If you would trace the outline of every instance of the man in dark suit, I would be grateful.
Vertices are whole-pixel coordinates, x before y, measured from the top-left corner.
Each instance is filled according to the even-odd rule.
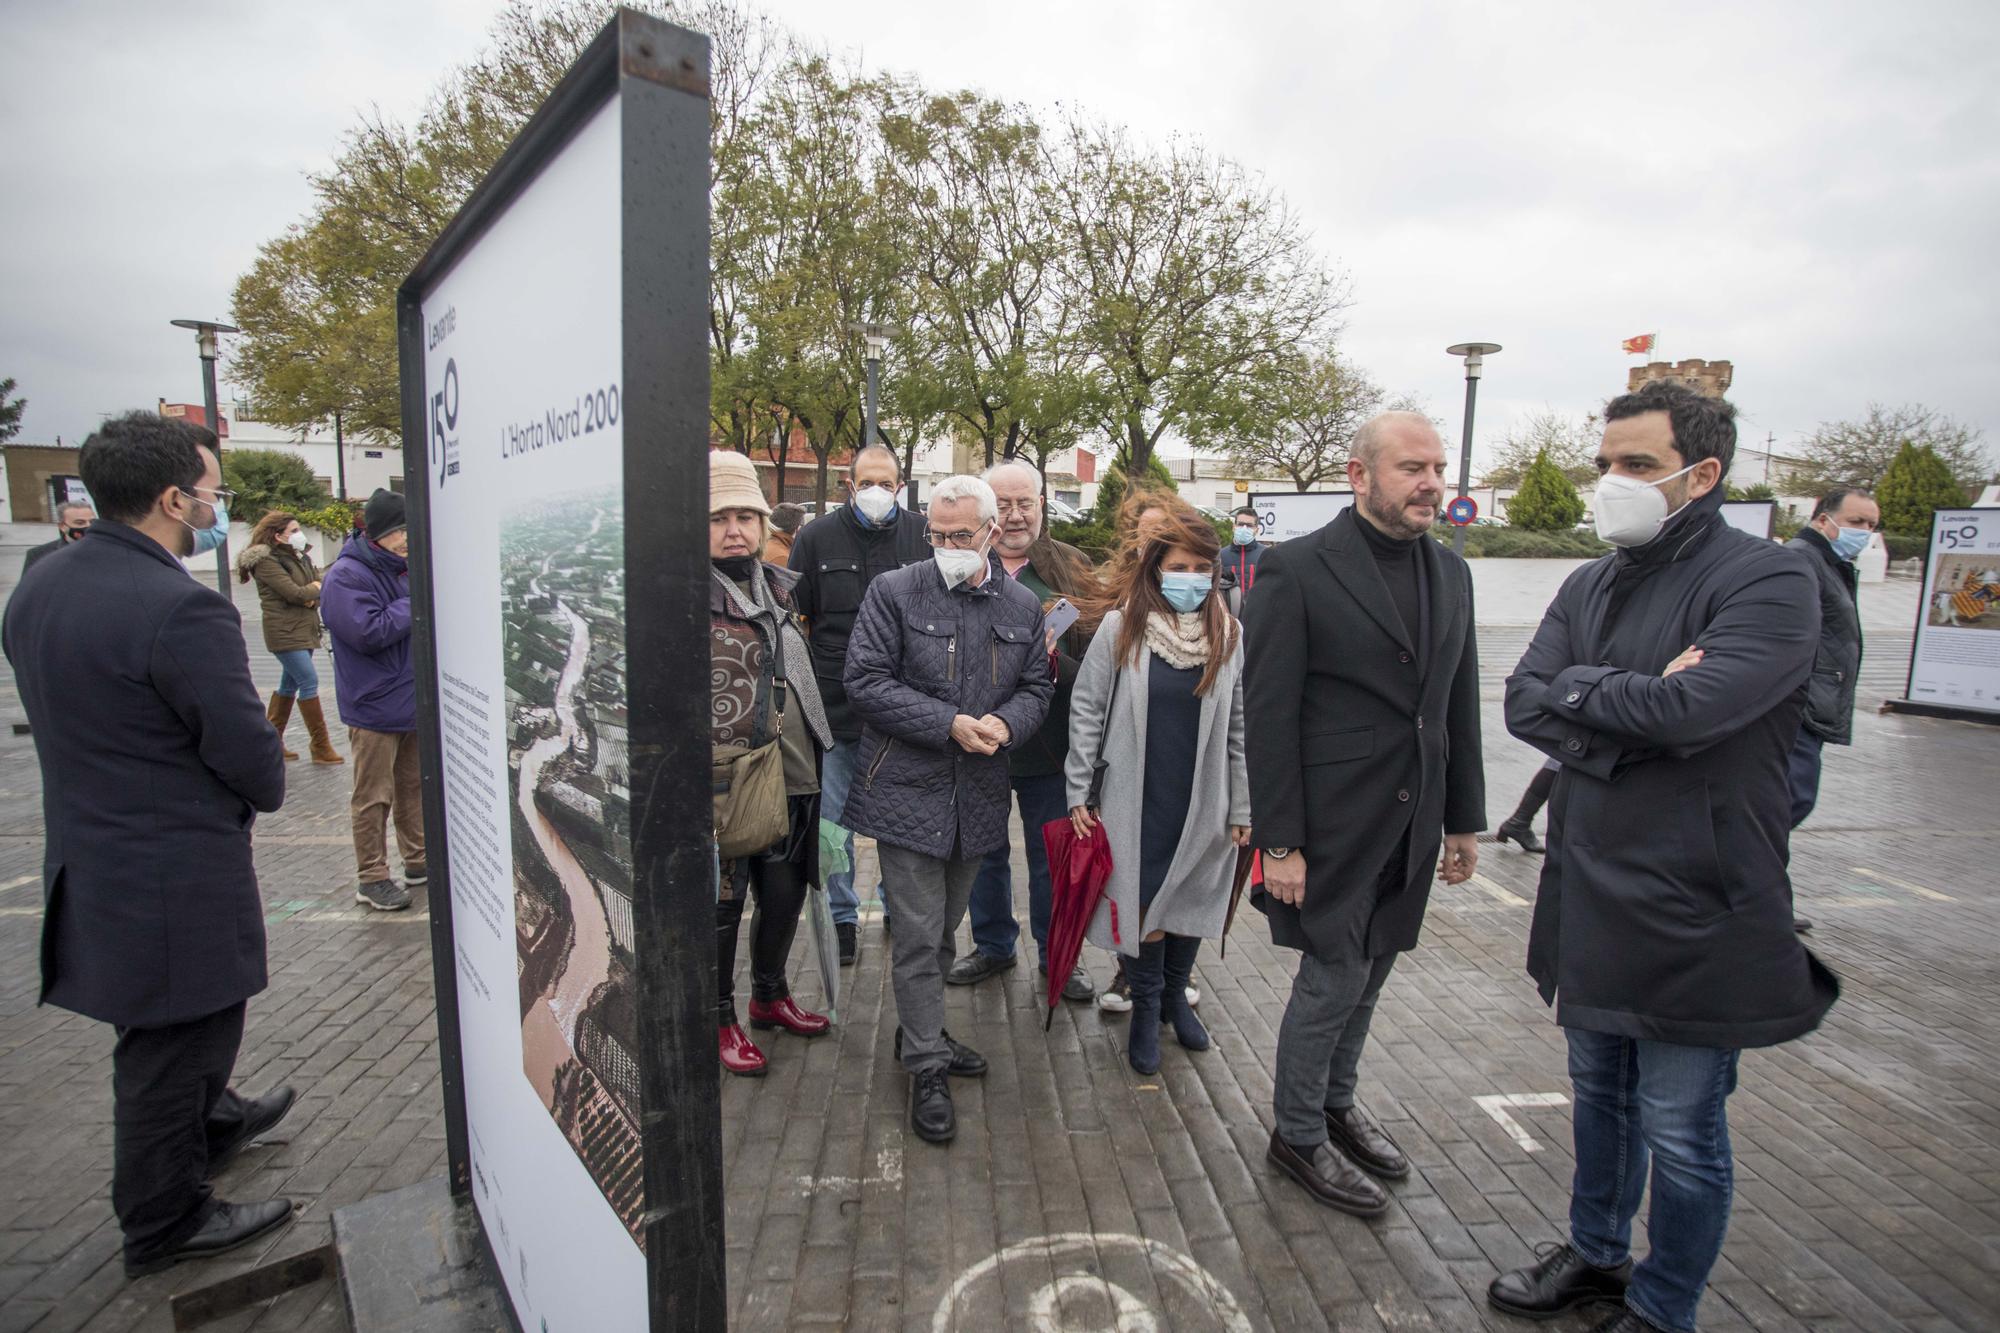
[[[77,549],[26,574],[7,609],[0,639],[13,666],[41,759],[45,830],[41,1000],[116,1026],[113,1203],[123,1229],[125,1270],[133,1277],[244,1245],[290,1219],[289,1200],[234,1205],[215,1198],[205,1179],[232,1152],[275,1124],[292,1103],[290,1088],[259,1099],[243,1099],[227,1088],[242,1034],[246,1000],[266,986],[265,934],[249,834],[255,811],[276,811],[285,794],[282,749],[251,680],[239,616],[222,595],[190,578],[180,559],[213,546],[228,521],[213,433],[145,412],[106,421],[81,449],[80,471],[103,515]]]
[[[87,536],[95,515],[90,505],[73,501],[58,505],[56,512],[58,536],[50,542],[31,548],[25,556],[22,571],[23,575],[44,558],[77,542]]]
[[[1446,453],[1433,425],[1419,414],[1389,411],[1357,431],[1347,471],[1357,502],[1319,532],[1264,552],[1243,615],[1246,637],[1246,727],[1254,845],[1262,849],[1263,897],[1275,943],[1304,951],[1279,1034],[1270,1158],[1323,1204],[1361,1216],[1379,1215],[1389,1204],[1380,1179],[1403,1179],[1410,1165],[1390,1136],[1355,1104],[1356,1073],[1377,998],[1399,953],[1417,945],[1433,871],[1449,885],[1468,880],[1477,861],[1475,835],[1485,824],[1472,582],[1466,563],[1427,535],[1444,501]]]

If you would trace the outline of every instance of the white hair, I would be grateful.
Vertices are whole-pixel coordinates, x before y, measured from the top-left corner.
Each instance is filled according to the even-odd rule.
[[[1005,471],[1018,469],[1033,478],[1038,496],[1045,491],[1045,479],[1042,473],[1030,464],[1020,458],[1006,459],[990,467],[981,475],[989,484],[999,474]]]
[[[970,499],[976,502],[978,518],[984,522],[994,521],[997,516],[997,497],[989,484],[981,478],[969,475],[954,475],[938,483],[932,488],[930,502],[933,506],[939,502]]]

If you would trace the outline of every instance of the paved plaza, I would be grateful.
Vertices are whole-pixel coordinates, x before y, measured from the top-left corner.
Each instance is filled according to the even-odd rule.
[[[767,1042],[769,1077],[724,1080],[728,1274],[737,1328],[1528,1330],[1484,1305],[1485,1283],[1563,1234],[1571,1156],[1563,1041],[1521,968],[1539,858],[1486,842],[1472,883],[1435,892],[1422,946],[1399,964],[1379,1008],[1361,1094],[1417,1164],[1386,1217],[1369,1223],[1324,1210],[1265,1162],[1274,1048],[1294,955],[1272,948],[1247,908],[1222,956],[1206,946],[1196,976],[1215,1048],[1195,1056],[1166,1041],[1159,1075],[1138,1077],[1125,1062],[1123,1019],[1065,1005],[1046,1036],[1031,966],[949,996],[951,1031],[992,1060],[986,1080],[956,1083],[960,1135],[943,1149],[906,1134],[906,1080],[889,1056],[895,1016],[873,901],[833,1035],[810,1042],[780,1034]],[[1873,713],[1874,701],[1900,691],[1918,593],[1909,580],[1863,587],[1869,642],[1853,749],[1830,748],[1820,810],[1792,842],[1799,907],[1845,990],[1824,1028],[1801,1042],[1746,1055],[1731,1117],[1737,1160],[1737,1211],[1704,1310],[1704,1330],[1864,1332],[2000,1329],[2000,889],[1989,852],[2000,789],[2000,730]],[[327,1242],[333,1209],[445,1169],[426,914],[374,915],[354,904],[345,769],[292,764],[285,810],[259,820],[255,846],[269,924],[271,988],[252,1002],[237,1081],[249,1091],[294,1082],[301,1100],[272,1142],[244,1152],[218,1179],[225,1197],[295,1196],[298,1221],[261,1248],[128,1283],[110,1208],[110,1030],[35,1003],[42,846],[38,771],[31,739],[0,730],[0,1330],[167,1330],[170,1295]],[[1490,821],[1504,818],[1540,758],[1503,732],[1500,687],[1567,563],[1477,561]],[[209,1326],[219,1330],[345,1329],[339,1292],[325,1282]],[[40,531],[0,528],[0,597]],[[260,686],[277,679],[255,624],[255,596],[237,589]],[[820,983],[801,946],[792,973],[802,1003],[815,1005]],[[0,721],[22,720],[10,673],[3,674]],[[1543,1327],[1574,1333],[1595,1320],[1589,1311]],[[861,882],[874,884],[874,853],[863,844]],[[1100,985],[1111,964],[1086,954]]]

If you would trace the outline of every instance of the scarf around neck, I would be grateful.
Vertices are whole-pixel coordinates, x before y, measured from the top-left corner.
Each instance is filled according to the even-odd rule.
[[[1147,649],[1177,670],[1204,667],[1209,659],[1209,642],[1200,611],[1184,613],[1150,613],[1143,633]]]

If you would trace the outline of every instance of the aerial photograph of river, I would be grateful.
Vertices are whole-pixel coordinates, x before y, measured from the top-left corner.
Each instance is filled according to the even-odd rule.
[[[616,491],[539,498],[504,517],[502,529],[505,664],[509,734],[509,775],[524,1075],[637,1243],[643,1206],[636,1049],[636,998],[632,962],[632,875],[626,740],[622,515]]]

